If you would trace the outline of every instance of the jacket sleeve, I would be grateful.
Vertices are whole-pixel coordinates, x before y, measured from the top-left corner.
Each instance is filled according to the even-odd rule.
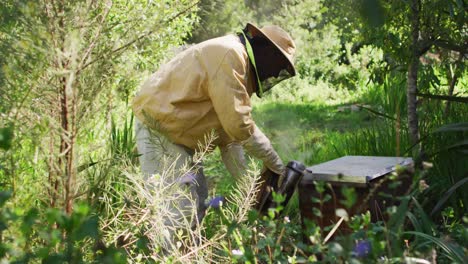
[[[262,160],[264,166],[279,175],[283,175],[284,171],[284,166],[281,159],[274,149],[269,140],[258,127],[255,126],[254,132],[251,137],[241,143],[248,153],[261,160]]]
[[[208,88],[208,93],[213,105],[215,111],[223,128],[230,138],[239,142],[247,140],[253,134],[255,125],[251,115],[251,102],[247,90],[247,60],[241,57],[242,55],[235,52],[235,50],[229,50],[220,61],[219,65],[213,71]]]
[[[210,97],[222,126],[228,135],[236,141],[241,143],[248,153],[263,161],[264,165],[272,171],[281,175],[284,169],[282,161],[272,146],[269,140],[256,126],[251,116],[251,104],[249,95],[247,91],[247,65],[244,64],[248,61],[233,51],[229,51],[223,59],[212,80],[209,90]]]

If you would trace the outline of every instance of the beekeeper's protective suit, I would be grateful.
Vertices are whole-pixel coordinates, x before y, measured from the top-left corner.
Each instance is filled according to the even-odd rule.
[[[193,46],[180,53],[164,65],[145,82],[141,90],[133,100],[133,111],[137,118],[136,133],[142,171],[148,175],[163,174],[162,160],[179,157],[176,167],[192,162],[193,154],[205,141],[205,137],[213,131],[218,135],[212,144],[220,148],[223,161],[230,173],[236,177],[241,177],[246,168],[244,149],[252,156],[263,161],[264,166],[281,175],[284,169],[282,161],[273,148],[269,140],[256,125],[251,115],[252,108],[250,97],[254,92],[259,96],[280,81],[295,75],[292,59],[295,51],[295,45],[291,37],[283,30],[276,26],[267,26],[260,29],[249,23],[241,33],[212,39]],[[205,210],[203,203],[207,196],[206,183],[200,166],[196,166],[192,171],[172,180],[190,186],[193,195],[198,204],[198,219],[202,218]]]

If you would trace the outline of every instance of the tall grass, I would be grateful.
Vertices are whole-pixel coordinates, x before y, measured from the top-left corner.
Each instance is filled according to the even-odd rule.
[[[193,225],[195,219],[186,218],[181,222],[174,214],[176,199],[187,194],[177,186],[167,185],[163,179],[189,171],[190,167],[180,170],[174,169],[175,162],[168,160],[161,175],[155,175],[145,180],[136,163],[132,162],[134,158],[133,130],[131,120],[118,125],[114,122],[109,142],[111,158],[107,161],[99,162],[89,168],[88,173],[98,173],[90,184],[95,186],[93,196],[100,197],[94,203],[102,213],[101,217],[106,242],[124,248],[132,261],[138,263],[154,262],[159,263],[211,263],[215,261],[221,263],[229,262],[229,257],[224,253],[226,248],[232,247],[232,240],[227,234],[228,223],[245,223],[256,196],[258,178],[260,174],[260,170],[256,162],[252,162],[248,174],[237,182],[232,182],[223,209],[222,218],[215,209],[209,208],[203,222],[198,225]],[[220,153],[201,151],[195,155],[196,160],[212,163]],[[216,185],[211,184],[210,194],[217,194]],[[167,223],[177,221],[176,229],[172,229]],[[196,204],[192,205],[192,215],[196,215]],[[210,138],[203,149],[210,149]],[[205,173],[214,172],[209,169]],[[220,171],[219,167],[213,170]]]
[[[312,155],[306,161],[307,164],[315,164],[348,155],[381,156],[403,156],[407,155],[404,150],[410,146],[407,137],[407,131],[397,131],[395,122],[391,121],[380,121],[368,127],[352,132],[341,133],[330,131],[321,139],[323,142],[315,145]]]

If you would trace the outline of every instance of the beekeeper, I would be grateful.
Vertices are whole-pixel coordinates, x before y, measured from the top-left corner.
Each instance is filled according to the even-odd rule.
[[[142,171],[148,176],[155,175],[163,175],[169,160],[176,170],[190,166],[191,170],[168,180],[169,184],[174,182],[181,185],[189,186],[193,200],[197,202],[198,220],[203,217],[205,209],[204,203],[207,196],[207,189],[204,175],[200,164],[193,164],[193,155],[204,144],[207,136],[214,132],[216,138],[211,145],[219,147],[223,162],[233,177],[241,177],[245,172],[247,164],[244,155],[244,150],[251,156],[260,159],[265,167],[278,174],[282,174],[284,169],[282,161],[272,146],[269,140],[256,125],[251,115],[252,109],[250,98],[254,92],[260,97],[277,83],[295,75],[293,60],[295,45],[290,35],[278,26],[266,26],[260,29],[249,22],[238,35],[229,35],[208,40],[193,46],[178,54],[155,73],[145,82],[133,101],[133,110],[136,117],[136,139]]]

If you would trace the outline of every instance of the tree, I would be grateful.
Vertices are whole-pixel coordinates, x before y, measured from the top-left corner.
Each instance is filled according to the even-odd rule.
[[[198,11],[199,20],[190,36],[187,40],[191,43],[198,43],[211,38],[222,36],[228,33],[233,33],[246,23],[246,17],[249,17],[248,12],[243,1],[201,0]]]
[[[329,8],[328,16],[330,20],[340,25],[344,36],[351,41],[369,43],[383,49],[390,58],[396,69],[403,67],[407,73],[407,119],[411,140],[414,145],[419,145],[419,152],[421,152],[417,106],[417,95],[421,95],[421,91],[429,88],[418,85],[418,75],[421,71],[420,58],[428,51],[435,48],[450,50],[459,53],[463,58],[467,52],[468,44],[466,40],[465,15],[465,5],[463,1],[440,1],[432,0],[422,1],[418,0],[404,1],[356,0],[348,1],[328,1],[324,4]],[[352,35],[350,29],[358,29],[360,34]]]
[[[166,51],[173,45],[179,45],[190,30],[195,19],[196,1],[179,1],[175,3],[164,1],[133,1],[131,5],[122,0],[94,1],[90,0],[70,1],[7,1],[1,5],[2,14],[15,14],[4,18],[6,23],[1,26],[0,36],[7,44],[1,46],[0,53],[2,60],[0,87],[3,117],[1,124],[12,124],[15,137],[12,148],[4,155],[9,155],[11,163],[0,171],[0,178],[10,178],[11,187],[17,192],[16,181],[34,178],[39,182],[47,182],[48,198],[47,204],[52,207],[62,207],[70,214],[80,187],[77,169],[90,153],[89,147],[84,144],[90,134],[98,137],[98,131],[110,123],[106,118],[113,111],[116,91],[123,91],[127,97],[147,70],[154,71],[159,62],[167,56]],[[17,173],[25,177],[16,177]]]
[[[226,1],[214,0],[201,0],[198,12],[199,20],[190,37],[188,42],[197,43],[212,38],[221,36],[230,33],[234,33],[242,28],[249,22],[262,26],[268,24],[274,21],[274,17],[285,11],[285,7],[297,1],[291,0],[248,0],[242,1],[230,0]]]

